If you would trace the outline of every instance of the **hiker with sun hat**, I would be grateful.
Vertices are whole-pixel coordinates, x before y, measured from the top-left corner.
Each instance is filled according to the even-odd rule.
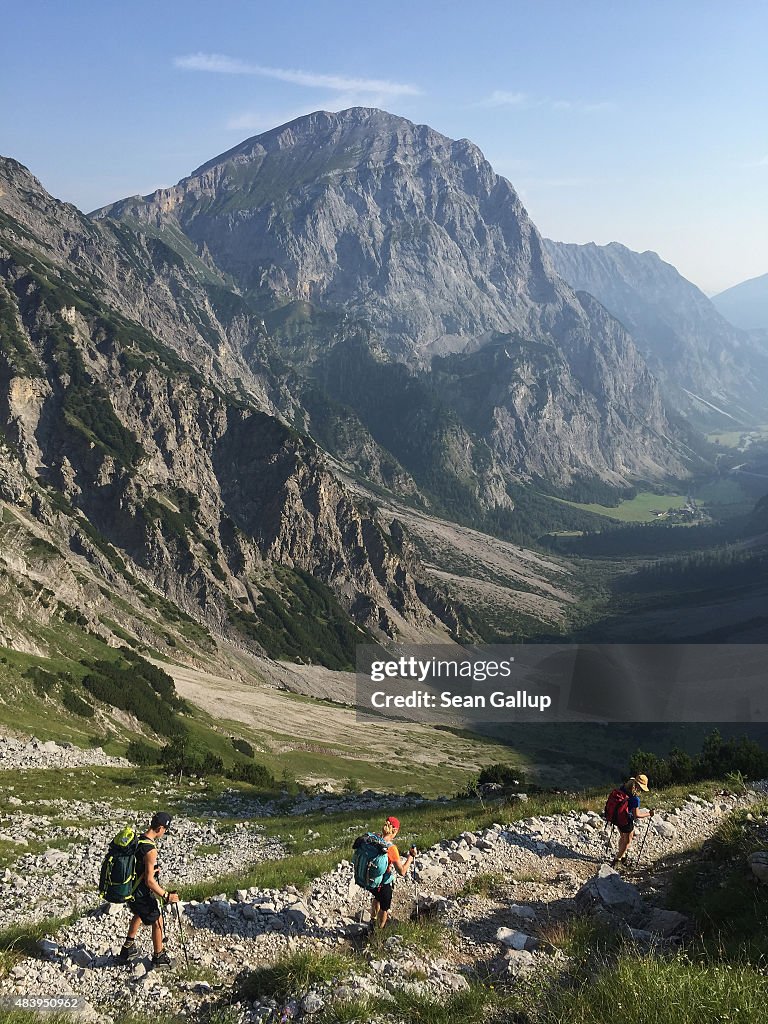
[[[649,791],[648,778],[646,774],[640,773],[631,777],[620,787],[611,792],[605,805],[605,816],[608,823],[616,826],[619,832],[619,841],[618,852],[612,862],[614,868],[625,862],[628,849],[634,835],[635,821],[653,817],[654,810],[640,809],[640,794]]]

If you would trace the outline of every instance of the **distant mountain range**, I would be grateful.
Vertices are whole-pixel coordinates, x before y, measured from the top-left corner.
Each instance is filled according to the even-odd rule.
[[[546,248],[558,273],[575,289],[583,289],[596,297],[629,331],[662,387],[668,404],[704,430],[765,421],[768,416],[768,349],[747,333],[732,326],[700,290],[652,252],[637,253],[616,242],[604,246],[567,244],[546,240]]]
[[[712,302],[722,315],[733,324],[740,328],[748,330],[757,329],[768,331],[768,273],[736,285],[712,297]]]
[[[8,643],[19,641],[31,621],[81,621],[102,635],[144,634],[158,650],[209,630],[273,654],[349,665],[355,640],[365,636],[437,637],[477,635],[467,614],[426,581],[408,531],[373,499],[379,493],[505,536],[535,537],[550,527],[588,528],[584,515],[552,497],[611,498],[636,481],[678,480],[706,462],[706,449],[679,413],[747,418],[758,415],[764,370],[747,337],[729,327],[672,268],[619,247],[582,253],[544,243],[509,182],[496,175],[477,148],[381,111],[355,108],[336,114],[317,112],[238,145],[169,189],[120,201],[89,216],[50,196],[28,170],[12,159],[0,159],[0,497],[6,504],[0,596],[24,594],[30,578],[47,592],[0,604],[0,629]],[[653,313],[642,314],[643,291],[656,297]],[[627,283],[612,298],[610,281],[620,272]]]

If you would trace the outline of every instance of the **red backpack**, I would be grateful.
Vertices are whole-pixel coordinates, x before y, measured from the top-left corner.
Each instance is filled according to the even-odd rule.
[[[609,823],[621,828],[628,826],[631,822],[631,818],[628,805],[629,798],[627,793],[621,788],[616,788],[610,794],[606,802],[604,813],[606,819]]]

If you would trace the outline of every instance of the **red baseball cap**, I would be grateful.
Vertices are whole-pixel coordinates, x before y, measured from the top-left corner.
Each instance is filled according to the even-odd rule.
[[[393,828],[398,829],[400,828],[400,821],[395,817],[390,816],[386,819],[386,823],[392,826]]]

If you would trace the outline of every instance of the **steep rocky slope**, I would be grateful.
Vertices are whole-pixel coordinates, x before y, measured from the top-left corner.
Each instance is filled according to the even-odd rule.
[[[477,147],[378,110],[355,108],[336,114],[318,112],[245,142],[206,164],[172,188],[122,201],[95,213],[96,220],[117,219],[151,233],[213,265],[267,314],[280,307],[285,313],[276,331],[284,358],[315,365],[324,382],[337,378],[333,349],[363,335],[377,367],[345,374],[353,392],[363,392],[355,410],[379,441],[383,433],[375,420],[402,395],[402,382],[390,368],[393,357],[421,370],[459,422],[448,431],[469,454],[473,472],[489,456],[502,479],[543,476],[565,486],[577,477],[599,478],[619,486],[633,476],[648,479],[684,473],[683,447],[666,417],[657,386],[624,328],[593,300],[579,297],[554,273],[540,237],[510,183],[496,175]],[[493,368],[494,389],[474,388],[478,371],[471,353],[493,341],[506,344],[506,353]],[[458,354],[450,369],[462,398],[459,416],[452,395],[430,373],[433,356]],[[444,428],[432,424],[426,439],[444,450]],[[372,391],[365,380],[376,375],[379,387]],[[311,325],[298,331],[297,316]]]
[[[185,262],[163,244],[119,225],[91,223],[73,208],[50,198],[30,174],[13,161],[1,163],[0,299],[0,498],[6,504],[3,567],[9,595],[17,593],[17,582],[36,577],[49,594],[42,603],[34,587],[27,604],[20,598],[2,605],[7,637],[22,644],[23,623],[79,615],[93,627],[99,610],[88,594],[109,580],[136,604],[169,601],[168,608],[276,654],[291,654],[306,641],[320,660],[349,662],[357,633],[347,618],[383,636],[406,626],[451,629],[459,625],[448,604],[414,579],[415,561],[406,538],[365,503],[352,499],[315,443],[273,415],[300,407],[291,390],[292,379],[275,358],[261,322],[237,306],[237,296],[213,286],[200,267]],[[302,630],[302,640],[279,620],[281,602]],[[442,623],[429,608],[431,602],[445,619]],[[250,369],[240,353],[250,351]]]
[[[700,290],[652,252],[637,253],[616,242],[605,246],[568,244],[545,240],[545,247],[558,273],[573,287],[593,294],[630,332],[654,374],[661,381],[670,406],[706,429],[741,423],[763,422],[768,416],[768,357],[747,333],[733,328]]]

